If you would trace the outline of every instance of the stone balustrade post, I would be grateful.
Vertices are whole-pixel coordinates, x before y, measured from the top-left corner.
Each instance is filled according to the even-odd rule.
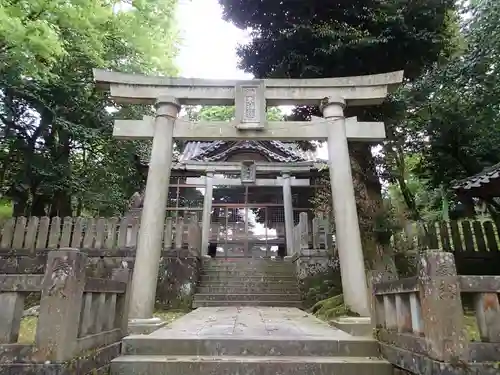
[[[131,290],[131,286],[132,274],[130,269],[126,268],[116,268],[112,270],[112,279],[118,281],[126,283],[127,285],[126,293],[117,296],[116,305],[116,315],[115,324],[116,328],[121,328],[123,336],[127,335],[128,329],[128,321]]]
[[[196,214],[192,214],[189,216],[188,233],[188,247],[189,253],[194,255],[199,258],[202,254],[201,244],[202,240],[202,235],[198,221],[198,218]]]
[[[428,348],[428,355],[433,359],[444,362],[451,362],[455,360],[462,360],[467,361],[468,346],[465,334],[464,315],[460,292],[460,288],[453,254],[436,250],[424,251],[419,257],[418,271],[419,291],[419,296],[422,310],[423,332]]]
[[[300,244],[299,246],[301,255],[303,254],[303,250],[308,250],[309,248],[309,233],[308,214],[305,212],[301,212],[299,215],[300,240]]]
[[[36,338],[36,344],[38,351],[44,354],[49,361],[65,361],[71,359],[75,355],[83,298],[83,294],[86,280],[85,271],[87,255],[75,249],[66,249],[64,250],[52,251],[48,253],[47,263],[42,285],[41,298]]]

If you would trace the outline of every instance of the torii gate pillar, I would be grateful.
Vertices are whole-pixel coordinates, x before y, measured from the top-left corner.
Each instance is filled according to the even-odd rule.
[[[321,106],[324,117],[328,120],[328,139],[329,169],[333,208],[336,229],[335,233],[342,276],[342,285],[345,304],[353,308],[362,316],[369,316],[369,311],[365,268],[354,189],[346,132],[346,125],[344,115],[345,102],[343,98],[332,97],[324,99]]]
[[[173,152],[173,134],[175,122],[181,107],[174,97],[160,97],[156,103],[156,112],[154,133],[147,180],[140,226],[131,290],[131,295],[129,315],[133,326],[134,320],[152,316],[155,299],[156,289],[166,213],[165,208],[167,204]]]

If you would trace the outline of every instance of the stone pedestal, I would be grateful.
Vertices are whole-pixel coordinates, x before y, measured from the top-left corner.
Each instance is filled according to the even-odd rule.
[[[174,126],[180,107],[175,98],[171,97],[162,97],[157,100],[156,106],[157,112],[154,127],[154,135],[141,220],[135,264],[133,274],[129,318],[134,319],[148,319],[152,317],[155,300],[156,287],[161,253],[167,202],[173,150],[173,134]]]
[[[370,316],[368,303],[366,278],[361,240],[350,161],[343,110],[346,102],[341,98],[328,98],[322,105],[323,116],[328,120],[328,139],[329,167],[336,232],[336,241],[338,245],[338,252],[341,269],[344,300],[347,306],[353,311],[363,316]]]

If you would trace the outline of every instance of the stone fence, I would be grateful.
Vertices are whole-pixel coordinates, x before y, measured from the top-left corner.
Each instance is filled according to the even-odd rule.
[[[340,286],[340,279],[336,280],[336,275],[340,278],[340,272],[338,260],[335,249],[330,223],[327,219],[315,217],[309,222],[307,213],[303,212],[299,214],[299,223],[293,228],[293,253],[289,256],[296,265],[298,280],[304,306],[310,307],[320,300],[327,298],[329,292],[336,283]]]
[[[380,344],[382,355],[394,365],[413,374],[425,375],[438,374],[474,374],[483,375],[499,373],[500,333],[500,307],[498,295],[500,291],[500,276],[463,276],[457,275],[453,254],[446,252],[432,250],[423,252],[418,256],[418,276],[400,279],[389,273],[373,272],[371,277],[372,301],[372,318]],[[469,337],[466,322],[471,318],[476,321],[481,341],[472,341]],[[471,306],[475,317],[465,316],[464,309],[468,311],[467,301],[471,301]]]
[[[0,250],[0,274],[44,274],[49,251],[69,247],[75,248],[86,254],[86,276],[97,278],[110,278],[115,268],[126,267],[133,271],[140,223],[136,218],[128,217],[122,219],[114,218],[93,218],[69,217],[63,218],[55,217],[51,219],[47,217],[20,217],[10,219],[1,227]],[[195,216],[174,220],[165,219],[164,237],[157,293],[157,301],[159,306],[167,308],[184,308],[189,307],[198,277],[201,254],[201,228]]]
[[[111,359],[119,355],[121,339],[126,335],[128,319],[127,314],[128,298],[127,287],[130,277],[129,269],[115,269],[111,279],[94,278],[86,276],[87,255],[77,249],[63,248],[48,253],[44,274],[0,274],[0,373],[25,374],[77,374],[100,373],[105,370]],[[31,344],[18,343],[25,298],[28,294],[34,292],[41,293],[39,313],[35,342]]]
[[[333,242],[333,236],[331,232],[329,220],[322,218],[313,218],[311,222],[311,229],[309,225],[308,215],[305,211],[299,214],[299,223],[293,228],[293,254],[289,254],[294,257],[298,256],[305,250],[328,250],[332,250],[334,245]]]

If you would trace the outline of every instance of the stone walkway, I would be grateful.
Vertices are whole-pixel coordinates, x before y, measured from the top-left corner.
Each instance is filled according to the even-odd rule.
[[[158,374],[197,375],[349,375],[355,374],[372,375],[392,375],[392,369],[390,364],[379,358],[378,345],[372,338],[355,336],[335,328],[307,313],[296,308],[274,307],[202,307],[180,318],[169,325],[148,335],[132,335],[123,339],[122,356],[112,361],[111,375],[154,375]]]
[[[312,339],[316,338],[346,340],[353,339],[351,335],[333,327],[296,308],[258,307],[204,307],[196,310],[178,319],[168,326],[152,333],[149,337],[180,338],[228,338],[235,337],[256,338],[305,339]]]

